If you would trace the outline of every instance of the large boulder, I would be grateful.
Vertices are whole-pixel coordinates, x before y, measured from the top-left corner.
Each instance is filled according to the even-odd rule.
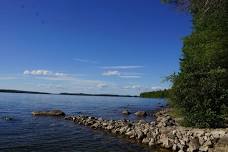
[[[38,111],[32,112],[32,115],[37,116],[65,116],[65,113],[63,111],[59,110],[51,110],[49,111]]]
[[[147,113],[144,111],[139,111],[134,114],[137,116],[142,117],[147,116]]]

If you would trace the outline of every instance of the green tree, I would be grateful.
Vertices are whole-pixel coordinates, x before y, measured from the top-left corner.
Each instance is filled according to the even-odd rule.
[[[172,104],[181,112],[184,117],[184,123],[189,126],[202,127],[218,127],[223,125],[224,120],[223,115],[223,111],[228,105],[228,46],[228,35],[227,4],[227,0],[163,0],[164,2],[173,4],[178,7],[188,11],[192,15],[193,29],[191,34],[184,38],[183,42],[182,57],[180,61],[180,72],[172,76],[173,85],[171,91],[171,98]]]

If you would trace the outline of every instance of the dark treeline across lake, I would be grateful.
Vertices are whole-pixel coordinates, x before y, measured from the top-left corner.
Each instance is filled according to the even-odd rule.
[[[1,92],[4,93],[18,93],[33,94],[45,94],[60,95],[69,95],[84,96],[101,96],[116,97],[139,97],[135,95],[136,96],[130,95],[123,95],[107,94],[96,94],[80,93],[58,93],[52,94],[54,93],[40,92],[30,91],[18,90],[2,89],[0,89],[0,94]]]

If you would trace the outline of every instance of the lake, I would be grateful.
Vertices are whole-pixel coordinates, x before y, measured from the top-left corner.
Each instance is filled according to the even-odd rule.
[[[0,151],[3,152],[36,152],[51,151],[53,152],[58,151],[63,152],[67,151],[72,152],[149,152],[161,152],[161,149],[153,148],[149,148],[124,138],[111,135],[111,134],[97,130],[93,130],[87,127],[76,124],[70,121],[67,121],[61,118],[45,117],[35,117],[30,114],[33,111],[57,109],[63,110],[66,114],[73,115],[82,114],[99,117],[106,119],[129,119],[133,121],[140,119],[135,117],[134,114],[127,116],[122,115],[121,110],[126,109],[133,113],[141,110],[149,112],[159,109],[160,106],[166,104],[165,99],[148,99],[132,97],[131,98],[125,97],[109,97],[87,96],[75,96],[53,95],[25,94],[0,93],[0,118],[7,116],[12,117],[14,120],[8,120],[0,119]],[[153,121],[153,116],[149,116],[144,119],[147,121]]]

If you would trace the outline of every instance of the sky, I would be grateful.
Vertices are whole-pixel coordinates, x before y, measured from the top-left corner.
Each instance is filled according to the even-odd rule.
[[[62,92],[83,93],[100,93],[123,94],[137,95],[141,92],[169,88],[171,84],[163,81],[165,77],[179,70],[179,60],[181,56],[182,38],[191,32],[191,16],[186,13],[175,10],[172,6],[161,4],[159,0],[0,0],[0,89],[15,89],[56,93]]]

